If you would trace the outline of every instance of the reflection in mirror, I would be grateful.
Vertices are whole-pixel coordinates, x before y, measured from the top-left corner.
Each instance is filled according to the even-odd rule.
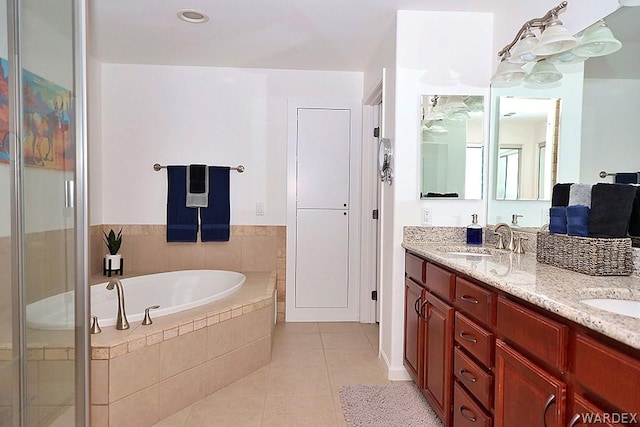
[[[484,96],[438,95],[422,95],[421,106],[422,110],[421,131],[421,199],[442,198],[471,199],[482,199],[483,159],[483,142]]]
[[[551,187],[555,184],[557,173],[558,132],[560,117],[560,98],[531,98],[504,96],[499,98],[498,149],[495,200],[550,200]]]

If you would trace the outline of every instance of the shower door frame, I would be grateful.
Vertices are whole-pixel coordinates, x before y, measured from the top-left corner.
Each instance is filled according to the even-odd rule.
[[[70,130],[75,150],[74,184],[68,207],[74,210],[74,261],[75,323],[74,336],[75,426],[89,426],[90,336],[88,326],[90,307],[88,287],[88,227],[87,166],[86,71],[86,0],[70,0],[72,5],[73,88],[70,102],[73,106],[73,126]],[[22,0],[7,0],[7,32],[9,77],[9,116],[10,166],[11,241],[12,259],[11,263],[12,303],[12,359],[17,365],[14,369],[13,411],[12,422],[13,427],[24,427],[27,421],[27,358],[26,313],[25,252],[26,236],[24,220],[24,196],[23,119],[22,66],[21,55],[21,13],[23,4]]]

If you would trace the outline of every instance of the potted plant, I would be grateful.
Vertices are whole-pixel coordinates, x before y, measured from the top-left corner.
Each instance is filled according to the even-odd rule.
[[[106,245],[110,253],[105,255],[105,269],[113,271],[114,270],[120,270],[121,266],[121,256],[118,252],[121,246],[122,242],[122,227],[119,232],[116,234],[112,228],[108,234],[103,231],[104,239]],[[109,265],[109,260],[111,262]]]

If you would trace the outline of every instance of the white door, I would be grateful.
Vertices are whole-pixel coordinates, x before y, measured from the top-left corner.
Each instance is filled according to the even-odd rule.
[[[287,267],[287,308],[286,317],[288,321],[335,321],[358,320],[358,287],[352,271],[350,243],[355,237],[351,206],[352,160],[351,156],[353,127],[353,110],[349,108],[296,108],[295,113],[295,155],[295,180],[295,220],[295,226],[288,229],[292,231],[292,262]]]

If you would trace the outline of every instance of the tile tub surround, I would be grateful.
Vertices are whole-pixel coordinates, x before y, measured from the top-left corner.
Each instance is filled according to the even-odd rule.
[[[286,262],[286,226],[232,225],[229,242],[166,243],[166,225],[103,224],[90,227],[89,259],[91,276],[102,275],[102,260],[106,251],[102,233],[111,229],[118,231],[122,228],[123,240],[120,252],[125,260],[125,272],[155,273],[189,269],[215,269],[246,272],[259,271],[277,271],[277,298],[278,320],[283,321],[285,316]]]
[[[154,319],[152,325],[143,326],[138,322],[132,323],[130,330],[118,331],[113,326],[103,327],[102,333],[92,336],[91,373],[91,402],[92,426],[121,426],[126,425],[145,426],[153,424],[269,363],[271,355],[274,321],[274,308],[276,272],[245,272],[248,281],[242,288],[228,297],[204,306]]]
[[[640,276],[614,276],[602,277],[590,276],[536,262],[536,253],[516,254],[500,250],[495,256],[479,257],[450,254],[442,250],[449,246],[461,247],[461,243],[421,243],[403,242],[403,247],[432,261],[457,271],[558,315],[636,349],[640,349],[640,319],[624,316],[593,308],[579,302],[581,299],[613,297],[640,300]]]

